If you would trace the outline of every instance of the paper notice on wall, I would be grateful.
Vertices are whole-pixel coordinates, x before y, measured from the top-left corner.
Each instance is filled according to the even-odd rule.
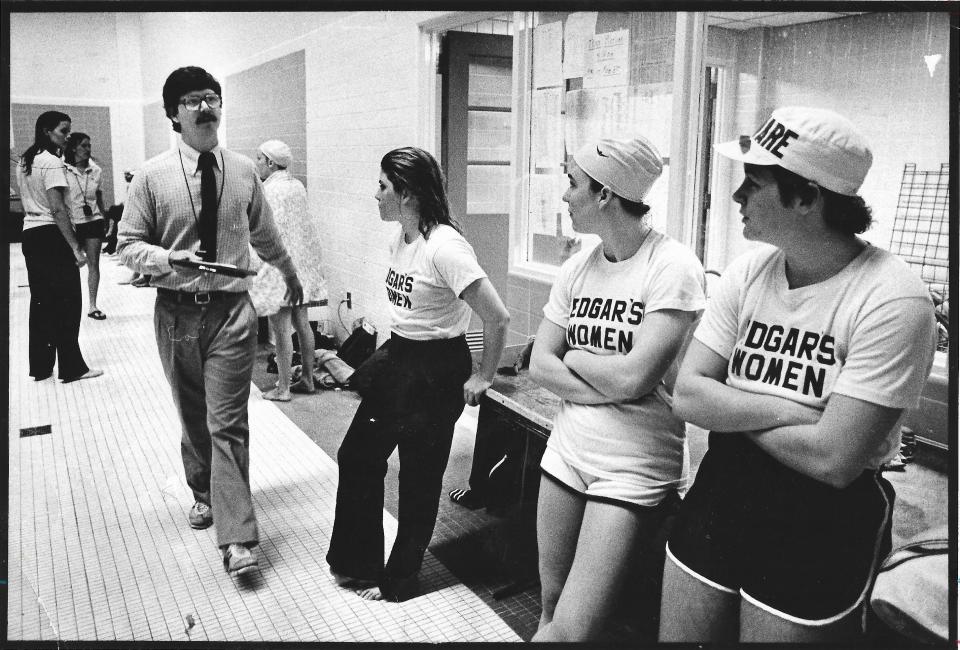
[[[534,28],[533,49],[533,88],[539,88],[563,85],[562,66],[563,22],[557,21]]]
[[[627,86],[568,91],[565,95],[565,111],[564,134],[566,150],[570,155],[584,145],[603,137],[628,138],[635,136],[637,130],[632,117],[631,104]]]
[[[587,142],[591,141],[597,138],[599,134],[598,126],[590,119],[594,110],[592,106],[594,91],[578,89],[566,92],[564,102],[564,141],[567,154],[572,155]]]
[[[558,167],[564,162],[562,132],[562,90],[558,87],[534,90],[531,105],[531,163],[534,168],[551,168]]]
[[[587,41],[595,36],[597,17],[597,12],[575,12],[568,16],[564,27],[563,60],[563,78],[572,78],[584,76]]]
[[[530,174],[529,179],[530,196],[529,207],[529,221],[531,232],[553,236],[557,236],[557,222],[560,205],[560,187],[558,181],[561,177],[557,174]]]
[[[629,30],[625,29],[596,35],[587,41],[586,58],[583,84],[584,88],[591,88],[615,86],[626,86],[629,82]]]

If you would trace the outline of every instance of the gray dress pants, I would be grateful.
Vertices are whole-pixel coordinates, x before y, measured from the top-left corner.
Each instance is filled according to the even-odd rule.
[[[197,500],[210,505],[213,514],[218,547],[238,543],[250,546],[259,541],[249,482],[249,445],[248,402],[256,349],[257,326],[256,313],[247,293],[221,294],[207,304],[199,305],[169,297],[159,290],[155,308],[155,329],[160,359],[182,422],[181,454],[187,482]]]

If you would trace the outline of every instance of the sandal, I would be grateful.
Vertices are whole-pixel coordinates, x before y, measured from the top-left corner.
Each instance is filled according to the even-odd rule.
[[[87,314],[87,316],[96,320],[104,320],[108,317],[99,309],[95,309]]]

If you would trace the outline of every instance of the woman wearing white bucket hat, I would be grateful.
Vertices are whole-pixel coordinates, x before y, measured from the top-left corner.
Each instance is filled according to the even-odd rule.
[[[320,237],[309,208],[305,186],[287,170],[292,162],[292,152],[288,145],[278,140],[268,140],[258,147],[256,163],[257,172],[263,182],[264,195],[271,208],[280,235],[297,269],[303,286],[304,296],[302,304],[290,304],[286,299],[286,285],[283,275],[277,267],[264,263],[251,285],[250,296],[259,315],[267,317],[275,339],[278,379],[276,387],[263,394],[265,399],[284,402],[291,400],[291,393],[311,394],[315,392],[312,369],[314,364],[314,335],[308,319],[308,307],[320,305],[327,296],[326,284],[321,271],[320,248]],[[303,370],[299,381],[291,385],[291,366],[292,352],[291,327],[297,332]]]
[[[639,547],[653,549],[652,538],[678,502],[677,493],[684,483],[684,423],[671,412],[672,370],[691,329],[705,305],[703,268],[691,250],[651,228],[643,217],[650,209],[642,201],[662,170],[662,157],[647,139],[637,138],[627,141],[603,139],[579,149],[568,168],[569,188],[564,195],[575,231],[600,235],[601,244],[573,255],[562,267],[546,304],[531,356],[530,377],[563,399],[542,462],[537,521],[542,610],[536,641],[596,641],[622,593]]]
[[[879,474],[880,465],[898,452],[901,414],[916,403],[932,362],[936,339],[932,303],[922,282],[898,258],[856,237],[870,226],[871,213],[857,193],[872,162],[870,150],[851,122],[827,109],[779,108],[753,136],[716,146],[719,153],[744,163],[745,180],[732,196],[741,207],[745,238],[773,245],[748,252],[727,267],[681,366],[673,408],[685,420],[710,430],[709,448],[681,508],[667,546],[660,624],[660,640],[696,642],[847,642],[857,635],[877,563],[889,547],[893,489]]]

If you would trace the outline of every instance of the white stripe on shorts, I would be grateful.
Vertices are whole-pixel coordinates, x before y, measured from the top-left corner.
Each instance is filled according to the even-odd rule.
[[[871,588],[879,560],[879,552],[884,530],[890,517],[892,508],[885,492],[874,474],[873,479],[876,486],[879,491],[884,502],[884,517],[877,531],[874,545],[873,556],[867,581],[861,593],[853,605],[836,615],[825,619],[804,619],[783,612],[761,602],[744,591],[740,591],[743,598],[757,607],[777,617],[799,625],[814,626],[825,626],[839,621],[844,618],[863,605],[867,595]]]
[[[666,545],[666,555],[672,562],[684,571],[699,581],[713,588],[726,593],[733,594],[738,594],[739,592],[735,589],[728,588],[715,582],[710,580],[694,571],[678,560],[672,553],[669,547],[669,542]]]

